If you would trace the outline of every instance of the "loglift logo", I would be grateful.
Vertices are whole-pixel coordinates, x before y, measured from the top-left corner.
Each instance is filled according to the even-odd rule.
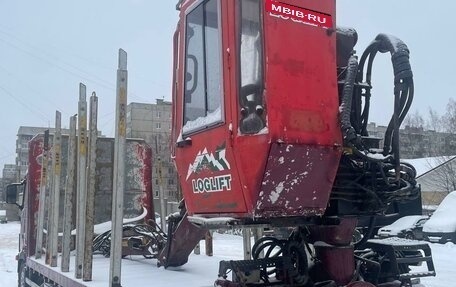
[[[231,176],[232,175],[228,174],[227,175],[215,176],[213,177],[199,178],[192,180],[192,185],[193,191],[194,193],[215,192],[219,192],[225,190],[229,191],[230,189],[231,191]]]
[[[203,172],[214,172],[230,170],[230,164],[226,158],[226,145],[225,143],[216,148],[215,154],[207,152],[207,148],[198,152],[193,163],[189,165],[186,181],[188,180],[192,174],[199,174]],[[231,183],[232,177],[230,173],[221,175],[192,179],[192,188],[194,193],[215,192],[219,192],[225,190],[231,190]]]
[[[272,0],[265,0],[266,10],[270,15],[275,17],[279,17],[286,20],[291,19],[292,21],[308,25],[321,27],[327,29],[332,28],[333,23],[332,16],[323,13],[317,12],[287,4]]]

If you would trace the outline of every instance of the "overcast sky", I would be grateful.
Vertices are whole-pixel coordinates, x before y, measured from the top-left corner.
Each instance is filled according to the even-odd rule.
[[[99,128],[104,134],[111,135],[114,129],[115,87],[118,48],[123,48],[128,54],[129,86],[129,101],[154,103],[157,98],[170,99],[172,52],[172,38],[178,15],[175,9],[175,1],[137,0],[85,0],[73,1],[43,0],[39,1],[25,0],[0,0],[0,171],[4,163],[15,163],[15,143],[18,127],[22,125],[35,126],[52,126],[56,108],[62,112],[63,126],[68,127],[68,118],[77,112],[78,86],[80,81],[87,85],[88,96],[95,90],[99,98]],[[381,32],[396,35],[407,43],[411,51],[411,62],[415,77],[415,99],[412,109],[425,114],[429,106],[443,114],[447,102],[453,94],[451,86],[455,80],[456,59],[451,53],[456,43],[452,24],[456,5],[454,1],[394,0],[371,1],[361,0],[337,0],[337,25],[355,27],[359,33],[358,54]],[[389,56],[379,55],[374,70],[373,106],[371,112],[371,120],[385,125],[392,113],[392,72]]]

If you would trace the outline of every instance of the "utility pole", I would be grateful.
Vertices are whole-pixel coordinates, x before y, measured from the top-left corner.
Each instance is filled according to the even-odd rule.
[[[119,58],[117,74],[116,116],[116,125],[114,151],[114,168],[112,211],[112,219],[110,255],[110,287],[121,287],[121,271],[122,249],[123,223],[123,201],[125,186],[125,167],[126,145],[126,119],[127,97],[127,84],[128,80],[127,63],[127,53],[123,50],[119,48]]]

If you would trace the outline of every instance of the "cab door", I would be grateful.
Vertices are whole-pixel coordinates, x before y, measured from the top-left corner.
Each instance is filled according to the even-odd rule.
[[[179,59],[176,64],[176,80],[174,108],[173,133],[176,141],[175,158],[181,185],[189,214],[214,213],[219,214],[242,213],[246,211],[246,207],[233,154],[232,140],[231,107],[230,103],[229,50],[229,44],[226,20],[228,7],[233,1],[210,0],[186,1],[181,10],[178,41],[174,43],[179,47],[178,55]]]

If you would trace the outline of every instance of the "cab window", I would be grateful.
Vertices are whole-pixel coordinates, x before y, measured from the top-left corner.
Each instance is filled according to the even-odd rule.
[[[263,47],[261,19],[261,0],[241,0],[240,3],[240,28],[239,51],[240,83],[239,92],[240,112],[241,116],[240,127],[241,132],[245,134],[253,134],[258,133],[266,127],[265,112],[265,107],[263,97],[264,82],[263,77]]]
[[[221,36],[219,8],[220,0],[210,0],[203,2],[188,13],[186,17],[186,38],[184,108],[183,133],[186,134],[212,126],[222,121],[222,84],[221,61],[221,53],[220,48]]]

